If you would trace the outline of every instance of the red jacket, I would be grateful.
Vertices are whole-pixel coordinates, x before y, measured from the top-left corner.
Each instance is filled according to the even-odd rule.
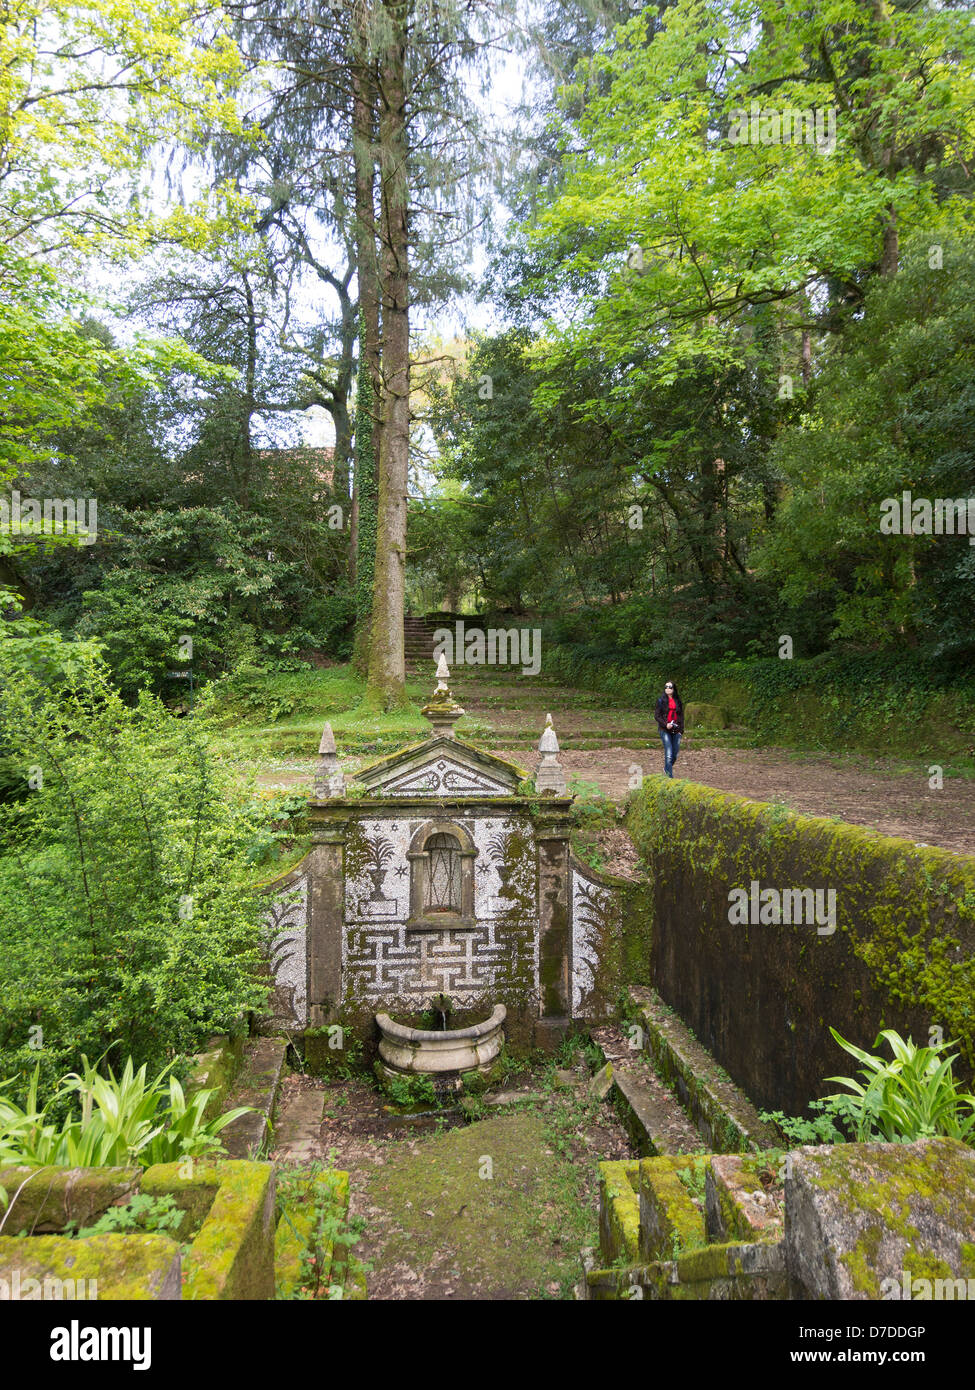
[[[656,723],[663,732],[673,732],[673,730],[668,731],[667,726],[669,714],[669,696],[662,694],[656,702],[655,715]],[[683,706],[682,702],[675,692],[674,698],[676,707],[676,719],[677,732],[684,734]]]

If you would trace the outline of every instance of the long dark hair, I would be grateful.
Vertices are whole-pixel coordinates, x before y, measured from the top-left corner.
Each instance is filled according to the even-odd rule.
[[[677,687],[675,682],[672,682],[673,686],[673,697],[677,706],[682,708],[682,701]],[[663,697],[666,698],[666,690],[664,690]]]

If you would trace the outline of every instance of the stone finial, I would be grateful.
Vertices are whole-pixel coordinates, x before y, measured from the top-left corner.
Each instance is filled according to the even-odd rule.
[[[545,726],[538,744],[538,751],[542,753],[557,753],[559,750],[559,744],[554,730],[551,712],[546,715],[546,721]]]
[[[454,737],[453,725],[465,712],[454,699],[447,683],[450,674],[447,664],[445,654],[441,652],[436,669],[437,683],[434,693],[422,712],[433,726],[433,736]]]
[[[344,788],[344,777],[340,770],[334,736],[330,723],[326,722],[321,737],[319,748],[319,761],[315,776],[315,796],[320,800],[333,796],[341,795]]]
[[[541,756],[535,776],[535,785],[538,792],[564,796],[568,793],[564,771],[558,759],[559,746],[550,712],[546,717],[545,727],[539,740],[538,749]]]

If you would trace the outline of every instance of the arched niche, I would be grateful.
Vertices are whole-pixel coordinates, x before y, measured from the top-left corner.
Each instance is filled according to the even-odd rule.
[[[447,820],[433,819],[421,826],[413,836],[407,855],[410,865],[410,914],[406,924],[406,930],[446,930],[474,926],[474,868],[477,852],[470,834],[461,826]]]

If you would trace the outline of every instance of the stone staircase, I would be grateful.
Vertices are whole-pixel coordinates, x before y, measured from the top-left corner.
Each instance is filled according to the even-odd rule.
[[[405,661],[408,671],[427,673],[432,669],[434,658],[433,654],[435,625],[432,621],[424,617],[406,616],[404,620]]]

